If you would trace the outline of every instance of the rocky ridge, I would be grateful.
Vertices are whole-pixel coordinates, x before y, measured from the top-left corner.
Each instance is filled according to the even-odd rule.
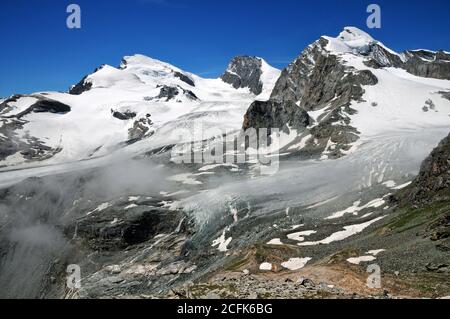
[[[256,102],[251,105],[244,119],[243,129],[263,127],[281,129],[288,134],[300,134],[304,148],[299,153],[310,156],[315,154],[335,158],[345,155],[359,138],[360,132],[352,123],[351,117],[359,112],[355,104],[365,102],[363,98],[365,91],[364,87],[377,85],[379,80],[371,70],[389,67],[402,68],[417,76],[447,79],[450,75],[448,56],[445,52],[415,51],[408,51],[403,54],[396,53],[357,28],[347,27],[337,38],[323,37],[306,48],[298,58],[283,70],[267,102]],[[316,114],[308,124],[288,128],[297,117],[304,118],[311,114]],[[356,68],[351,57],[359,57],[367,69]],[[276,117],[285,119],[276,123],[272,119]],[[256,109],[265,109],[267,113],[255,112]],[[293,104],[297,105],[298,111],[292,112]],[[377,103],[373,103],[372,107],[377,107]],[[276,103],[278,108],[272,107]]]
[[[263,87],[263,83],[261,82],[262,70],[262,62],[260,58],[247,56],[239,56],[234,58],[233,58],[224,74],[220,77],[223,81],[232,85],[235,89],[244,88],[248,88],[253,94],[258,95],[262,92]]]

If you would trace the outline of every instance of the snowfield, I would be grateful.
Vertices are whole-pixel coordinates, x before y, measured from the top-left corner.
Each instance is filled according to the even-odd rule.
[[[54,92],[43,92],[45,98],[56,100],[70,106],[72,110],[66,114],[32,113],[25,116],[28,123],[17,134],[23,137],[26,133],[39,139],[49,146],[63,150],[50,159],[39,163],[28,164],[21,156],[12,156],[0,165],[18,168],[40,165],[51,165],[77,161],[108,155],[121,148],[128,139],[129,129],[133,127],[134,121],[145,117],[149,114],[153,123],[151,132],[155,131],[169,142],[181,142],[178,137],[171,133],[178,128],[192,128],[199,123],[204,128],[219,128],[222,132],[239,130],[242,125],[243,117],[248,107],[257,97],[250,93],[248,89],[236,89],[219,79],[205,79],[163,62],[140,55],[124,57],[120,69],[105,65],[84,79],[84,83],[91,83],[91,89],[79,95]],[[280,73],[262,60],[262,74],[263,88],[262,99],[270,93]],[[32,97],[22,97],[16,102],[10,104],[14,109],[0,116],[9,116],[20,113],[38,100]],[[180,93],[171,99],[157,98],[163,86],[177,88]],[[120,120],[112,116],[113,111],[136,113],[133,120]],[[189,92],[193,93],[197,99],[191,97]],[[173,140],[169,141],[172,134]]]

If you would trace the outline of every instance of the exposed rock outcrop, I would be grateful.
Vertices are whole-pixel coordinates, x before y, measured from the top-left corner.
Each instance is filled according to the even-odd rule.
[[[21,138],[16,132],[17,130],[21,130],[28,121],[17,119],[0,119],[0,160],[4,160],[8,157],[17,154],[27,161],[40,161],[48,159],[59,153],[62,149],[58,147],[53,148],[45,144],[45,142],[38,139],[27,134]]]
[[[48,159],[52,157],[61,151],[61,147],[51,147],[45,144],[45,142],[35,137],[31,136],[26,132],[20,136],[17,132],[23,129],[28,122],[26,115],[33,113],[44,113],[65,114],[71,111],[70,106],[55,100],[50,99],[42,95],[35,94],[33,95],[15,95],[3,101],[0,105],[0,160],[4,160],[8,157],[16,154],[26,161],[40,161]],[[33,103],[24,109],[16,109],[13,103],[17,102],[23,98],[35,99]]]
[[[76,224],[77,231],[76,232],[77,236],[86,240],[90,248],[94,250],[108,250],[112,251],[121,250],[131,246],[143,243],[151,239],[160,234],[168,234],[175,231],[183,218],[183,214],[178,211],[171,211],[158,207],[144,206],[126,210],[122,208],[116,208],[112,207],[106,210],[108,217],[105,219],[105,212],[98,211],[88,215],[78,220]],[[73,230],[67,230],[70,234]]]
[[[239,56],[234,58],[230,63],[226,71],[221,77],[223,81],[232,85],[235,89],[244,88],[249,88],[250,92],[255,93],[253,94],[258,95],[262,92],[263,84],[261,80],[262,70],[262,62],[260,58],[247,56]]]
[[[136,112],[128,111],[121,112],[119,111],[111,110],[112,116],[120,120],[127,121],[125,120],[130,120],[136,117]]]
[[[362,97],[364,93],[364,86],[375,85],[379,82],[377,78],[370,70],[358,70],[343,63],[340,57],[327,49],[329,41],[323,37],[305,49],[301,55],[283,71],[274,88],[269,102],[252,104],[244,119],[244,129],[265,127],[269,128],[276,127],[281,129],[286,125],[309,130],[311,136],[308,153],[320,153],[327,152],[328,156],[339,157],[350,148],[350,144],[359,139],[357,130],[351,126],[349,115],[355,114],[356,110],[350,107],[353,102],[363,102]],[[307,114],[311,111],[322,111],[322,115],[318,117],[316,122]],[[380,51],[384,53],[380,49],[377,56],[382,60]],[[264,110],[268,114],[263,114]]]
[[[198,100],[198,98],[192,91],[183,89],[182,87],[178,86],[175,87],[173,86],[162,85],[157,87],[161,89],[159,95],[150,99],[160,100],[164,100],[167,102],[172,100],[180,96],[181,94],[190,100]]]
[[[406,61],[401,67],[408,71],[408,72],[418,76],[430,78],[442,79],[446,80],[450,80],[450,54],[443,51],[439,51],[435,52],[424,50],[417,50],[413,51],[406,51],[404,54],[406,58]]]
[[[374,42],[369,45],[367,52],[363,52],[362,55],[369,57],[364,63],[369,67],[371,67],[376,69],[386,67],[400,67],[403,65],[403,61],[400,55],[396,54],[377,42]]]
[[[86,75],[81,81],[74,85],[69,89],[69,94],[74,95],[79,95],[83,94],[83,93],[91,90],[93,86],[93,83],[88,80],[90,79],[88,79],[90,75]],[[98,67],[97,67],[91,75],[95,74],[96,73],[106,67],[106,65],[102,65]]]
[[[88,90],[92,89],[92,83],[88,81],[87,80],[87,76],[80,81],[80,82],[75,85],[72,86],[69,91],[69,94],[74,95],[80,95],[85,92],[90,91]]]
[[[191,86],[195,87],[195,83],[191,78],[180,72],[175,71],[174,74],[174,76],[178,78],[182,81]]]
[[[303,130],[311,124],[312,120],[306,111],[291,101],[282,102],[274,101],[268,101],[264,102],[260,101],[255,101],[250,107],[245,116],[243,127],[244,131],[250,128],[258,129],[263,128],[271,129],[276,128],[284,129],[291,128],[299,130]]]
[[[63,114],[67,113],[71,111],[71,107],[65,104],[55,100],[49,99],[41,95],[15,95],[0,104],[0,112],[4,114],[15,109],[8,104],[16,102],[21,98],[28,97],[35,98],[36,102],[31,105],[27,108],[13,115],[3,115],[4,118],[13,118],[20,119],[25,116],[32,112],[37,113],[46,113],[44,112],[52,113],[56,113]]]
[[[423,163],[419,174],[410,187],[400,194],[401,201],[418,205],[422,205],[444,200],[450,200],[450,135],[445,138]]]

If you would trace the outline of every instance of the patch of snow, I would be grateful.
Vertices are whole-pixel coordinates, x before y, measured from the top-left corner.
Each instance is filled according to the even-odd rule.
[[[375,256],[379,255],[381,253],[387,251],[384,249],[379,249],[377,250],[371,250],[367,252],[367,254]]]
[[[392,189],[396,190],[400,190],[405,188],[412,184],[412,182],[407,182],[407,183],[397,186],[394,188]]]
[[[307,209],[311,209],[319,207],[324,205],[336,199],[338,197],[335,197],[331,198],[327,200],[319,202],[313,205],[307,207]]]
[[[356,216],[361,211],[368,208],[377,208],[382,206],[385,204],[385,200],[382,198],[377,198],[362,206],[360,206],[361,202],[362,201],[357,201],[350,207],[342,211],[337,212],[326,218],[324,219],[328,220],[337,219],[342,217],[346,215],[347,214],[352,214]]]
[[[267,241],[267,245],[284,245],[281,240],[280,238],[275,238],[273,239],[268,242]]]
[[[389,188],[393,188],[397,186],[396,185],[395,181],[389,180],[391,181],[385,181],[387,182],[383,183],[383,185]]]
[[[232,237],[228,238],[226,238],[226,230],[224,230],[221,236],[217,239],[213,241],[212,246],[213,247],[217,247],[217,249],[221,252],[227,252],[228,250],[228,246],[231,242],[232,241]]]
[[[199,185],[203,184],[203,183],[192,178],[193,175],[189,173],[185,173],[187,174],[181,174],[173,176],[168,179],[170,181],[181,182],[182,184],[191,185]]]
[[[351,225],[349,226],[345,226],[343,231],[339,231],[320,241],[299,243],[298,246],[310,246],[321,245],[321,244],[325,245],[329,244],[333,242],[340,241],[344,240],[352,236],[360,233],[373,224],[385,218],[384,216],[372,220],[362,224]]]
[[[12,110],[6,113],[2,114],[2,116],[13,116],[18,114],[24,111],[32,105],[38,101],[38,99],[34,97],[30,97],[26,96],[24,97],[20,97],[17,101],[8,103],[8,106],[12,107]]]
[[[348,262],[352,264],[358,265],[362,262],[370,262],[376,260],[376,257],[372,256],[363,256],[359,257],[351,258],[347,259]]]
[[[364,219],[373,215],[375,213],[372,212],[370,213],[368,213],[360,217],[360,219]]]
[[[106,202],[107,203],[100,204],[96,209],[92,211],[87,213],[87,217],[88,216],[94,213],[95,212],[101,212],[105,210],[110,207],[111,207],[111,204]]]
[[[267,100],[269,99],[275,85],[281,74],[281,71],[269,65],[264,59],[260,58],[259,59],[261,60],[262,64],[261,69],[262,73],[261,77],[261,81],[263,84],[263,86],[262,93],[256,97],[257,100]]]
[[[259,266],[259,269],[262,271],[271,271],[273,266],[272,265],[271,263],[265,262],[263,263]]]
[[[230,211],[233,217],[233,220],[236,224],[238,221],[238,210],[234,207],[230,206]]]
[[[123,209],[127,210],[138,207],[139,206],[135,204],[131,204],[127,206]]]
[[[208,170],[213,170],[219,167],[225,167],[238,168],[238,166],[234,164],[229,164],[225,163],[223,164],[218,164],[206,165],[200,168],[199,171],[201,172],[210,171]]]
[[[312,236],[310,235],[315,234],[318,232],[311,230],[309,231],[305,231],[294,233],[287,235],[288,238],[295,241],[303,242],[305,239],[305,237]]]
[[[180,202],[178,201],[162,201],[158,204],[162,205],[162,207],[167,208],[171,210],[176,210],[179,206]]]
[[[295,271],[304,268],[309,261],[313,259],[311,258],[292,258],[288,260],[290,261],[284,262],[281,265],[281,266],[292,271]]]
[[[309,134],[301,138],[300,142],[297,143],[293,145],[288,148],[290,150],[299,150],[305,147],[308,141],[312,136]]]

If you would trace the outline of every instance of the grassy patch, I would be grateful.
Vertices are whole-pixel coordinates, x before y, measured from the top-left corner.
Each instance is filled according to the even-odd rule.
[[[399,233],[418,227],[425,225],[431,224],[437,219],[441,216],[449,212],[450,208],[450,204],[449,200],[444,202],[439,202],[420,208],[415,208],[411,206],[405,207],[400,210],[397,217],[396,217],[389,223],[383,227],[384,230],[388,230],[388,232],[395,232]]]
[[[233,261],[232,261],[230,265],[225,268],[226,271],[238,271],[242,270],[243,267],[249,263],[249,258],[247,257],[244,258],[240,257],[242,258],[237,258]]]
[[[258,263],[267,262],[282,262],[291,257],[295,255],[299,250],[295,248],[290,246],[279,246],[275,247],[267,245],[260,245],[255,245],[255,258]]]

